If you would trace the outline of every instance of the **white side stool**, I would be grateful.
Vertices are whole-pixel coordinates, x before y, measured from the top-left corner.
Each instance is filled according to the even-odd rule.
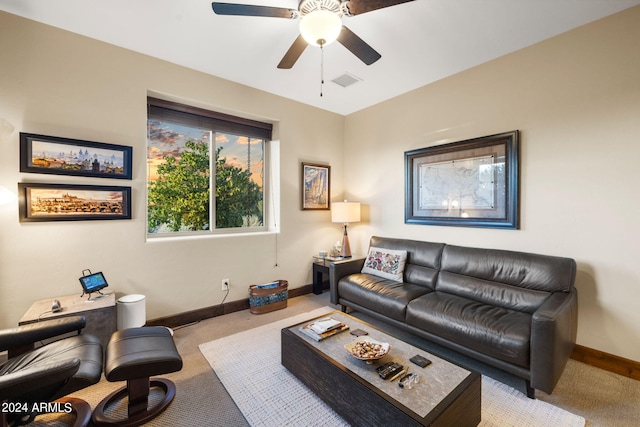
[[[146,303],[144,295],[136,294],[130,294],[122,297],[118,299],[116,304],[117,310],[117,330],[120,330],[144,326],[146,323]]]

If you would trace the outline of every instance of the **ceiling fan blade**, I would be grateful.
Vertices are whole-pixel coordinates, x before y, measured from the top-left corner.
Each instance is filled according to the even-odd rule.
[[[351,52],[367,65],[371,65],[379,59],[381,58],[381,55],[354,33],[345,26],[343,26],[337,41],[340,43]]]
[[[300,34],[298,36],[286,53],[276,68],[283,69],[288,69],[292,68],[307,46],[308,44]]]
[[[351,0],[347,3],[347,7],[350,15],[357,15],[376,10],[408,2],[415,1],[413,0]]]
[[[262,17],[293,18],[298,11],[294,9],[279,8],[266,6],[249,5],[243,4],[226,3],[212,2],[212,8],[214,13],[222,15],[256,16]]]

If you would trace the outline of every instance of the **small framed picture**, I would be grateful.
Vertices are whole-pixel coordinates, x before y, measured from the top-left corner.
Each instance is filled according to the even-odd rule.
[[[20,172],[79,176],[124,179],[132,179],[132,147],[104,143],[25,133],[20,133]]]
[[[66,221],[97,220],[131,219],[131,187],[51,184],[19,183],[19,210],[20,222]]]
[[[307,163],[302,162],[302,193],[301,197],[302,203],[301,210],[330,210],[330,166],[326,165]]]

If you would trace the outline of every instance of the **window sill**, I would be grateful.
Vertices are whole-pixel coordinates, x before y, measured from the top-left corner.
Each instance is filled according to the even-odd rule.
[[[213,239],[218,238],[241,237],[246,237],[270,235],[278,234],[280,230],[269,230],[267,231],[245,232],[247,231],[239,232],[211,233],[195,234],[183,234],[169,235],[165,234],[159,235],[146,235],[146,243],[166,242],[190,240]]]

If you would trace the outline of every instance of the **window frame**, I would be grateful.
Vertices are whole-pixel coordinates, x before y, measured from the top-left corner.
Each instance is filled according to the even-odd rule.
[[[210,110],[150,96],[147,96],[147,122],[151,116],[162,120],[163,116],[167,121],[180,123],[189,126],[210,128],[214,135],[219,132],[263,140],[263,168],[262,201],[263,225],[256,227],[215,228],[216,206],[215,194],[216,190],[215,175],[215,137],[210,142],[210,182],[209,186],[210,198],[210,219],[212,219],[209,230],[200,230],[154,233],[150,233],[148,228],[149,202],[149,182],[148,177],[145,181],[146,202],[145,207],[145,218],[146,236],[151,239],[166,238],[215,236],[263,233],[269,231],[271,222],[269,210],[266,205],[272,203],[271,184],[271,160],[270,145],[272,141],[273,124]]]

